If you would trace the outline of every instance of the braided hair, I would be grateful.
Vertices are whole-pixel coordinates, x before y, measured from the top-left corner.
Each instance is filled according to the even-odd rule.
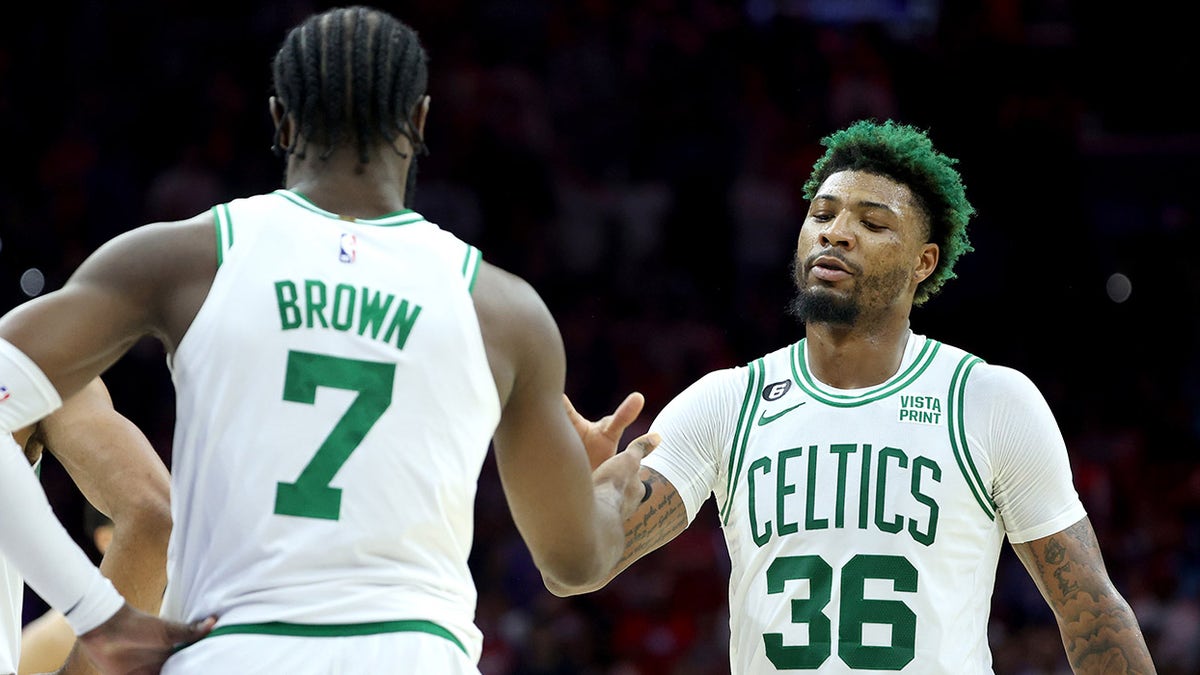
[[[314,14],[290,31],[273,59],[273,81],[276,98],[295,119],[305,146],[295,143],[285,150],[279,146],[280,130],[276,130],[274,148],[277,154],[293,154],[304,159],[308,141],[323,146],[322,160],[344,145],[353,142],[361,164],[368,163],[371,149],[384,141],[390,145],[401,135],[409,140],[417,154],[427,150],[411,115],[426,91],[428,76],[427,55],[413,29],[382,10],[361,6],[350,6]],[[410,189],[415,173],[415,157],[409,172]]]

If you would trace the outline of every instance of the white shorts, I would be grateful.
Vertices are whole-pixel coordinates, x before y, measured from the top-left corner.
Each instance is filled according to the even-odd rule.
[[[456,644],[442,637],[420,632],[397,632],[358,636],[326,637],[301,637],[285,635],[227,634],[204,639],[176,653],[165,664],[161,675],[211,674],[246,675],[335,675],[396,674],[481,675],[478,667]]]

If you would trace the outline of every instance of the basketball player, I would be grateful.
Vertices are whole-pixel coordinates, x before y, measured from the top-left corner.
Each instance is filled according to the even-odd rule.
[[[792,310],[805,325],[805,338],[740,367],[709,373],[669,403],[652,425],[663,443],[645,463],[653,497],[627,522],[627,553],[610,576],[680,534],[712,493],[732,560],[730,587],[732,673],[747,675],[778,672],[968,674],[992,672],[986,630],[998,556],[1006,535],[1056,616],[1069,661],[1077,673],[1154,673],[1135,615],[1107,576],[1095,535],[1074,489],[1063,438],[1044,398],[1027,377],[911,330],[910,308],[927,300],[952,276],[956,259],[970,248],[965,228],[972,211],[953,160],[935,150],[924,132],[905,125],[863,121],[823,139],[827,150],[803,188],[810,205],[799,235],[793,270],[797,291]],[[593,427],[567,406],[581,435]],[[547,585],[559,595],[600,587],[566,588]]]
[[[623,549],[623,522],[647,494],[637,471],[654,438],[616,455],[595,472],[561,404],[566,363],[557,327],[541,299],[525,282],[481,260],[481,253],[408,209],[428,107],[426,56],[413,29],[380,10],[352,6],[313,15],[288,33],[274,60],[275,95],[270,100],[277,149],[286,159],[285,189],[224,204],[187,221],[148,225],[110,241],[84,262],[63,289],[29,302],[0,321],[0,379],[46,395],[28,406],[30,416],[49,412],[55,392],[70,394],[114,361],[143,334],[160,337],[167,350],[177,392],[177,423],[172,461],[172,532],[163,615],[174,619],[220,617],[212,635],[172,656],[163,672],[370,672],[477,673],[482,639],[473,621],[476,593],[467,567],[476,484],[490,441],[516,526],[544,575],[565,584],[589,584],[614,566]],[[608,451],[643,404],[634,394],[613,417]]]

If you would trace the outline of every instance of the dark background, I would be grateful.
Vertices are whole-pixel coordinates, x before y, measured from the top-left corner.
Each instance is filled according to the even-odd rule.
[[[422,1],[381,5],[418,29],[431,57],[429,156],[422,159],[416,210],[483,249],[486,258],[525,277],[540,291],[560,322],[568,354],[568,392],[583,413],[599,417],[631,390],[645,392],[649,410],[633,432],[641,431],[669,398],[707,371],[737,365],[798,339],[802,330],[783,313],[791,292],[788,268],[805,203],[799,195],[823,136],[859,117],[892,118],[928,129],[936,145],[957,158],[978,214],[970,231],[977,250],[961,258],[956,281],[912,317],[914,329],[1024,372],[1045,392],[1067,439],[1077,483],[1118,586],[1135,607],[1162,673],[1200,673],[1200,382],[1197,172],[1200,141],[1194,98],[1198,51],[1185,3],[968,0],[523,2]],[[98,1],[27,4],[0,29],[0,300],[6,308],[55,287],[100,243],[141,223],[192,216],[215,203],[279,187],[283,167],[269,151],[269,61],[289,27],[329,3]],[[484,675],[726,673],[726,552],[709,507],[679,540],[642,561],[603,592],[567,601],[548,596],[513,529],[490,463],[480,483],[473,565],[480,590],[478,622],[485,633]],[[991,634],[997,673],[1067,673],[1053,617],[1007,548],[999,570]],[[174,398],[160,346],[145,341],[105,376],[119,410],[138,423],[169,463]],[[52,462],[43,479],[58,512],[83,541],[80,497]],[[1131,280],[1131,295],[1117,303],[1106,288],[1117,272]],[[26,619],[43,609],[33,598]]]

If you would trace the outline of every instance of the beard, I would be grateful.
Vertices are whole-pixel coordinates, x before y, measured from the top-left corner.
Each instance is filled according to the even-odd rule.
[[[876,305],[887,306],[889,300],[898,296],[907,281],[909,272],[903,269],[894,269],[877,276],[861,276],[861,269],[855,268],[860,274],[852,291],[848,294],[839,293],[820,284],[809,284],[805,282],[806,265],[794,258],[791,268],[796,291],[788,306],[788,314],[805,324],[817,323],[846,326],[854,326],[859,320],[864,308],[868,309]]]
[[[856,322],[861,310],[852,297],[837,297],[823,288],[799,287],[788,306],[788,313],[803,324],[820,323],[851,326]]]

